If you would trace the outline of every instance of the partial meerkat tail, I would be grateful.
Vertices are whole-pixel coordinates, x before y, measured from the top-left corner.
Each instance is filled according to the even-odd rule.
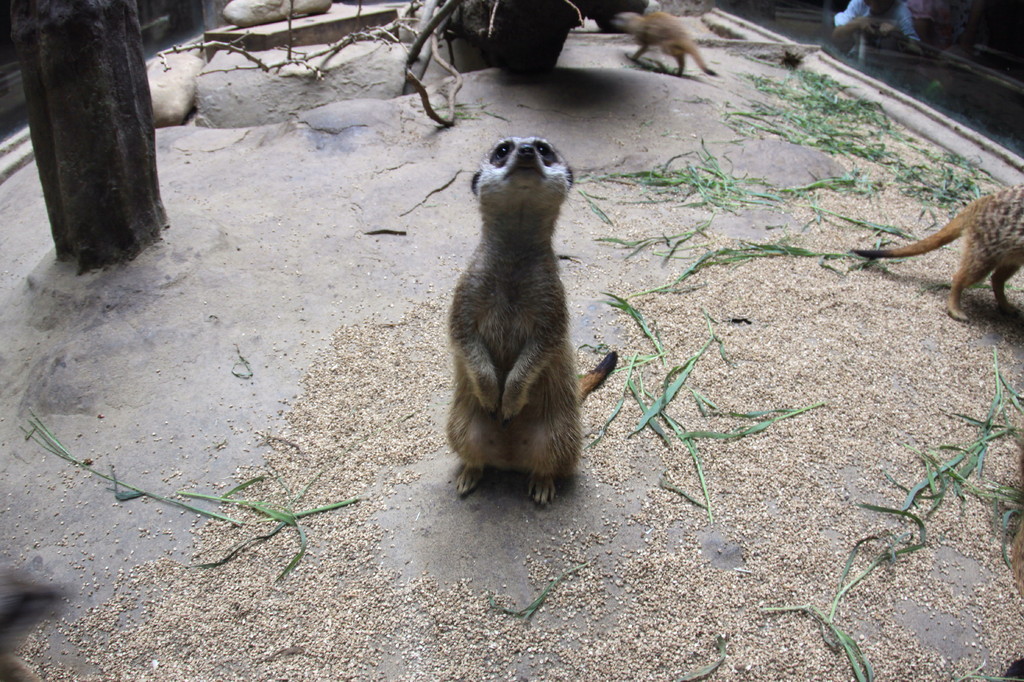
[[[614,351],[607,354],[603,360],[592,370],[580,378],[579,387],[580,400],[582,401],[585,397],[598,388],[614,370],[617,364],[618,354]]]
[[[950,243],[961,236],[964,229],[974,220],[977,213],[987,204],[991,197],[986,196],[978,199],[971,203],[946,224],[942,229],[926,238],[903,247],[884,250],[852,250],[851,253],[870,259],[912,256],[923,254]]]

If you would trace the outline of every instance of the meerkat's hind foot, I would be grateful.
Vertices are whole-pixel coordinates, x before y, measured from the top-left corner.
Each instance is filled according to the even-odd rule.
[[[551,476],[547,476],[534,474],[530,477],[529,486],[529,493],[534,502],[540,505],[545,505],[551,502],[554,498],[556,493],[554,478]]]
[[[462,497],[464,497],[471,493],[477,486],[483,474],[483,468],[478,466],[473,466],[466,464],[457,477],[456,484],[457,493]]]
[[[998,308],[1002,314],[1012,318],[1021,318],[1021,312],[1018,308],[1011,304],[1007,303],[1005,304],[999,303]]]

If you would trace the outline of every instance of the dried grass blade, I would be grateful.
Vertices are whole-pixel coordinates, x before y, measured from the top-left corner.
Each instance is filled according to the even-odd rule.
[[[228,516],[188,504],[181,501],[150,492],[99,471],[73,456],[55,435],[35,414],[30,412],[29,428],[21,427],[26,441],[31,440],[47,451],[58,456],[98,477],[108,481],[116,486],[120,486],[130,489],[140,496],[144,496],[188,510],[199,515],[224,521],[239,526],[243,523]]]
[[[706,504],[700,502],[684,490],[668,481],[668,473],[666,470],[659,479],[659,487],[679,495],[697,507],[707,510],[708,508]]]
[[[497,604],[493,595],[489,595],[489,600],[491,607],[513,616],[526,620],[530,619],[535,612],[542,606],[549,594],[555,587],[568,577],[593,563],[593,559],[586,562],[570,568],[552,580],[547,585],[537,598],[526,607],[519,610],[510,609]]]
[[[716,642],[719,657],[717,661],[702,668],[687,673],[676,679],[676,682],[695,682],[711,675],[723,664],[726,658],[726,650],[727,638],[719,634],[716,638]]]
[[[609,292],[602,292],[613,300],[604,302],[605,303],[626,313],[638,324],[644,334],[653,344],[657,353],[656,357],[663,358],[665,354],[665,351],[658,335],[653,331],[640,311],[633,306],[626,300],[616,295]]]
[[[614,224],[604,211],[599,207],[594,198],[582,190],[578,190],[581,196],[583,196],[587,202],[591,210],[601,221],[610,226]]]
[[[700,350],[686,361],[684,365],[673,368],[665,378],[665,387],[662,393],[644,413],[639,422],[632,432],[634,434],[640,431],[648,425],[653,418],[661,413],[673,399],[691,373],[696,364],[714,339],[708,340]]]

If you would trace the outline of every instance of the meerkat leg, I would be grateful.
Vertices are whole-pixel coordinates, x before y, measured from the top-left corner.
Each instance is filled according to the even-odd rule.
[[[953,279],[950,293],[947,302],[947,312],[953,318],[959,321],[967,321],[967,317],[962,310],[960,301],[963,290],[983,280],[988,273],[992,271],[992,264],[986,261],[971,260],[975,257],[969,250],[965,250],[960,267]]]
[[[480,406],[464,386],[453,403],[449,416],[447,431],[449,444],[463,462],[463,467],[456,480],[457,493],[461,496],[467,495],[477,486],[486,463],[486,449],[494,446],[494,418],[484,414]]]
[[[547,409],[531,426],[529,432],[523,433],[523,446],[524,462],[530,474],[528,490],[530,496],[539,505],[549,504],[556,497],[556,481],[572,474],[580,455],[582,443],[576,381],[572,376],[562,387],[547,386],[546,397],[542,402]]]
[[[683,75],[685,66],[685,53],[678,53],[676,57],[678,68],[676,75],[680,77]]]
[[[1018,270],[1020,266],[1015,264],[997,266],[992,275],[991,280],[993,290],[999,309],[1006,314],[1016,315],[1017,311],[1013,305],[1007,300],[1005,293],[1005,284]]]
[[[645,45],[641,44],[639,48],[634,54],[630,56],[630,59],[634,61],[638,61],[641,56],[649,49],[649,45]]]

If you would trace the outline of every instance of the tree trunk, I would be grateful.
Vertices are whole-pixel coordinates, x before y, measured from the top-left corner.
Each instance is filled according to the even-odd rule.
[[[491,65],[515,72],[544,72],[554,68],[569,30],[578,24],[578,15],[569,4],[561,0],[465,0],[455,13],[449,26],[453,33],[479,48]]]
[[[130,259],[158,237],[167,220],[158,186],[152,109],[135,0],[12,0],[12,35],[21,64],[32,139],[58,260],[76,260],[81,272]]]
[[[603,30],[611,30],[611,20],[615,13],[629,11],[642,13],[647,5],[647,0],[464,0],[449,22],[448,29],[452,34],[479,48],[490,65],[515,72],[545,72],[554,68],[570,29],[580,25],[580,16],[594,18]]]

